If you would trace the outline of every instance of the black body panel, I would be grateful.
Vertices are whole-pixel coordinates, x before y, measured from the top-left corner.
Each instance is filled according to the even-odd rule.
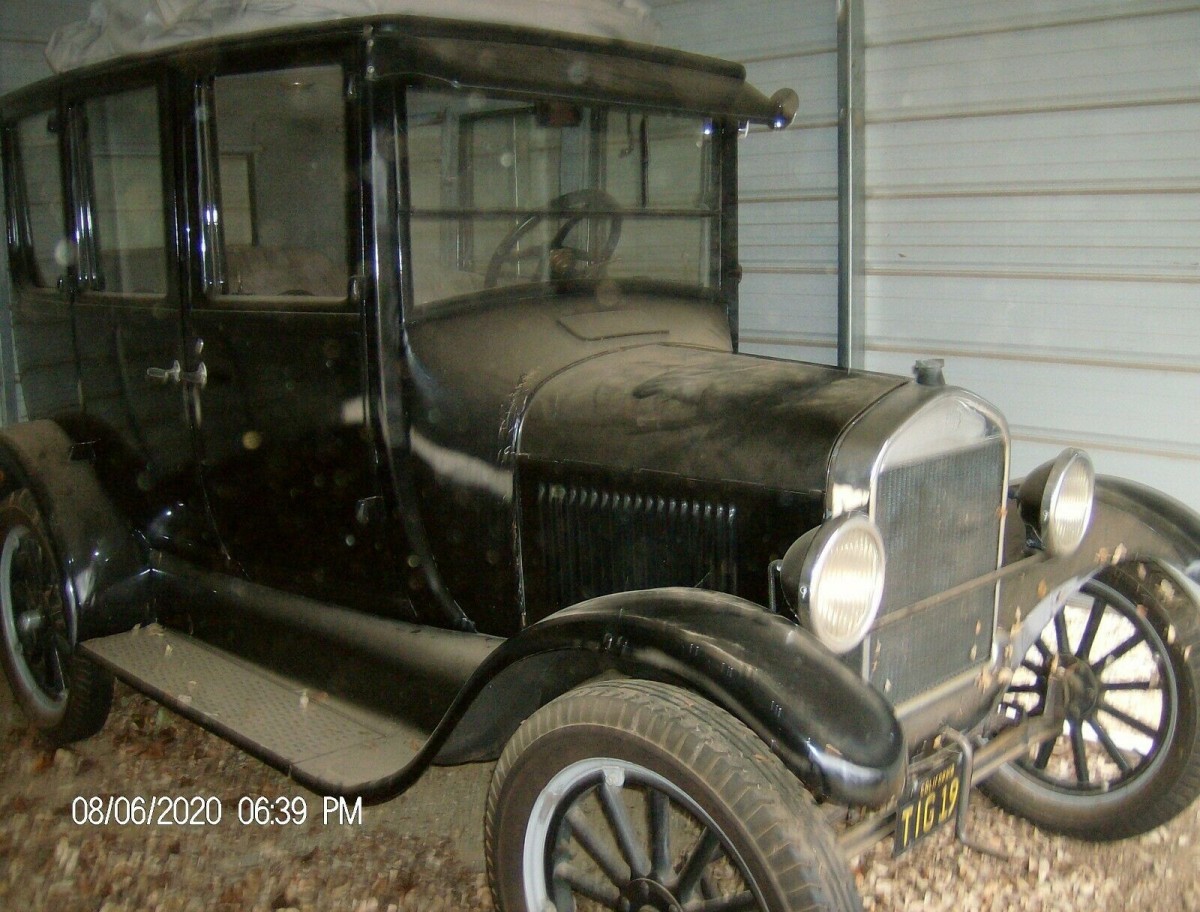
[[[836,368],[668,345],[655,345],[624,350],[589,360],[542,383],[523,419],[519,444],[522,460],[601,466],[620,474],[643,470],[723,484],[757,485],[779,491],[812,495],[824,492],[830,453],[839,435],[865,408],[902,383],[897,377],[843,371]]]
[[[691,586],[734,593],[764,605],[768,599],[767,568],[797,537],[823,520],[828,459],[841,430],[874,401],[899,383],[893,378],[675,345],[646,345],[591,358],[550,378],[539,387],[521,421],[519,443],[522,547],[527,620],[535,620],[576,601],[622,590],[668,586]]]

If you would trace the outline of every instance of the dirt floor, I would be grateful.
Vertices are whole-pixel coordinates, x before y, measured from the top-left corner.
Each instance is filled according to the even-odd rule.
[[[223,742],[121,687],[110,722],[101,734],[69,750],[47,751],[21,720],[6,687],[0,684],[0,909],[111,912],[194,910],[200,912],[285,909],[354,912],[491,910],[484,874],[480,831],[489,765],[432,770],[411,792],[383,806],[362,808],[360,820],[348,806],[326,816],[323,800]],[[857,863],[857,874],[866,909],[876,912],[937,912],[941,910],[1055,910],[1191,912],[1200,908],[1200,806],[1148,836],[1117,844],[1096,846],[1043,835],[978,800],[973,801],[972,834],[1009,854],[1001,861],[966,849],[943,832],[895,862],[884,844]],[[140,822],[153,798],[156,820]],[[105,814],[139,821],[119,824]]]

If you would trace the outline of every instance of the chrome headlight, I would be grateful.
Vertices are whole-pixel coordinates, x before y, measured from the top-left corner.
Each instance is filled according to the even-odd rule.
[[[1095,473],[1089,457],[1080,449],[1068,448],[1055,459],[1036,468],[1021,484],[1017,494],[1023,519],[1033,526],[1048,554],[1058,556],[1070,554],[1080,545],[1088,529],[1094,501]]]
[[[857,646],[871,628],[880,606],[884,583],[885,559],[882,539],[874,523],[861,514],[844,514],[802,537],[790,548],[781,565],[781,578],[788,595],[796,598],[797,617],[833,652],[843,654]]]

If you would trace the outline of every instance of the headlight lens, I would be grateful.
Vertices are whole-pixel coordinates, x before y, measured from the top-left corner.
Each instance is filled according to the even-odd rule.
[[[861,514],[847,514],[823,526],[812,541],[800,576],[799,601],[802,618],[826,646],[836,653],[843,654],[857,646],[867,634],[876,617],[883,594],[885,558],[881,536],[873,523]]]
[[[1078,548],[1088,529],[1094,501],[1095,479],[1094,470],[1088,455],[1079,449],[1070,448],[1063,451],[1053,462],[1042,465],[1028,476],[1022,483],[1018,494],[1024,518],[1033,524],[1047,552],[1054,556],[1068,555]]]
[[[1058,457],[1051,471],[1043,497],[1041,521],[1044,542],[1048,551],[1055,555],[1071,553],[1078,547],[1086,533],[1092,512],[1094,492],[1094,471],[1089,458],[1081,450],[1067,450]]]

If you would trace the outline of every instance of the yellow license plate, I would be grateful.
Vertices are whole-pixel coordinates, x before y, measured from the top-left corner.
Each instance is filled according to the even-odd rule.
[[[961,801],[966,800],[961,758],[955,758],[945,762],[919,777],[909,792],[909,797],[898,805],[897,810],[894,846],[894,857],[900,855],[942,825],[955,818]]]

